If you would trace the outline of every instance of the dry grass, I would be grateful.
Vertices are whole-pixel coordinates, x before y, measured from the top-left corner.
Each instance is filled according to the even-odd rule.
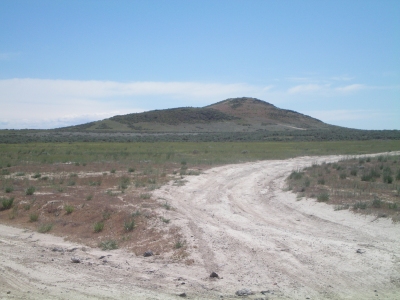
[[[104,243],[111,240],[119,247],[126,248],[139,255],[150,249],[156,254],[168,254],[172,259],[185,257],[183,249],[175,247],[176,240],[180,239],[179,231],[170,220],[166,221],[157,212],[160,208],[160,204],[151,198],[151,190],[181,176],[172,174],[181,168],[180,163],[174,163],[158,165],[146,162],[134,164],[131,168],[127,168],[125,163],[111,162],[107,163],[59,164],[26,165],[22,166],[9,167],[9,175],[0,176],[0,199],[13,197],[13,217],[9,218],[9,213],[5,209],[0,212],[0,218],[2,222],[10,225],[30,228],[35,231],[46,232],[65,237],[70,240],[82,243],[94,247],[104,247]],[[20,176],[14,169],[23,170],[25,176]],[[101,230],[94,224],[103,224]],[[27,194],[27,189],[35,191]]]
[[[288,188],[298,194],[298,200],[302,197],[316,198],[319,202],[325,202],[334,206],[335,210],[351,209],[356,212],[367,214],[373,214],[379,217],[391,217],[393,221],[397,222],[400,214],[400,156],[379,156],[372,158],[347,159],[338,162],[319,165],[314,165],[301,171],[293,171],[287,180]]]

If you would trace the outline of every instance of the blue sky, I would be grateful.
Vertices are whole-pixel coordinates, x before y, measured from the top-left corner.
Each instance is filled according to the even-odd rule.
[[[200,0],[118,1],[92,0],[81,1],[69,0],[1,0],[0,8],[0,128],[52,128],[83,123],[122,114],[157,109],[187,106],[201,107],[227,98],[247,96],[259,98],[282,108],[294,110],[317,118],[331,124],[360,129],[400,129],[400,0],[350,1],[222,0],[214,1]]]

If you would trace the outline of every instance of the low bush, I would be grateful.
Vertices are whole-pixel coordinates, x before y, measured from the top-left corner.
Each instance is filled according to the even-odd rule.
[[[355,203],[353,206],[354,209],[363,209],[363,210],[367,208],[367,203],[365,202],[360,202],[362,201]]]
[[[322,192],[324,193],[320,193],[317,197],[317,201],[320,202],[327,202],[329,199],[329,194],[326,192]]]
[[[372,202],[372,206],[375,208],[381,208],[383,205],[383,201],[380,199],[376,197],[375,197]]]
[[[336,205],[334,208],[335,211],[344,210],[349,209],[350,206],[347,204],[343,204],[345,205]]]
[[[135,222],[133,218],[124,222],[124,229],[127,231],[131,231],[133,230],[135,226]]]
[[[45,224],[43,224],[39,226],[38,231],[40,233],[46,233],[50,231],[53,227],[53,224],[49,223]]]
[[[106,250],[113,250],[118,248],[118,246],[115,240],[109,240],[105,241],[102,241],[99,245],[100,248],[105,251]]]
[[[2,205],[1,210],[5,210],[9,209],[13,206],[14,198],[15,197],[10,197],[12,198],[1,198],[1,203]]]
[[[350,175],[355,176],[357,176],[357,170],[356,169],[352,169],[350,172]]]
[[[26,195],[33,195],[36,189],[34,188],[36,187],[31,186],[27,188],[25,192]]]
[[[5,193],[9,193],[13,192],[14,188],[12,186],[8,186],[6,187],[5,188]]]
[[[94,225],[94,232],[99,233],[97,232],[101,232],[104,228],[104,222],[96,222]]]
[[[181,248],[185,245],[185,241],[180,240],[176,241],[176,242],[174,246],[175,249],[177,249]]]
[[[37,213],[33,213],[29,215],[29,221],[32,222],[36,222],[38,219],[39,215]]]
[[[10,175],[10,171],[7,169],[2,169],[1,174],[2,175]]]
[[[172,208],[170,204],[167,203],[169,202],[166,202],[162,205],[165,209],[170,210],[172,209],[170,208]]]
[[[291,179],[298,180],[302,178],[303,174],[302,172],[296,171],[292,171],[292,172],[289,177],[289,179]]]
[[[65,205],[64,208],[67,214],[71,214],[74,210],[74,207],[71,205]]]

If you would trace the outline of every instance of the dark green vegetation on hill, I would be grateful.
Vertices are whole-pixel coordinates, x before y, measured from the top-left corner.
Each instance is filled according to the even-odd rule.
[[[235,98],[225,100],[203,108],[179,108],[160,110],[116,116],[103,120],[80,125],[48,130],[0,130],[0,143],[55,142],[176,142],[184,141],[192,142],[272,141],[329,141],[352,140],[400,140],[400,130],[359,130],[330,125],[311,117],[290,110],[280,109],[269,103],[253,98]]]
[[[334,126],[329,125],[308,116],[289,110],[280,109],[269,103],[257,99],[244,97],[229,99],[201,108],[193,108],[191,107],[160,110],[116,116],[103,120],[76,126],[61,128],[58,130],[67,131],[112,131],[158,133],[170,133],[183,132],[187,133],[238,132],[277,131],[291,130],[320,129],[334,128]]]

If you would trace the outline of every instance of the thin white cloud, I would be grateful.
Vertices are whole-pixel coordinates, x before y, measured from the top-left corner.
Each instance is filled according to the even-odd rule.
[[[289,94],[310,93],[314,93],[319,92],[326,90],[329,86],[328,85],[310,84],[302,84],[304,85],[299,85],[289,88],[288,91]]]
[[[345,76],[339,76],[331,77],[332,80],[339,81],[349,81],[354,79],[354,77],[352,77],[344,75]]]
[[[5,61],[14,59],[20,55],[20,53],[18,52],[2,52],[4,53],[0,53],[0,61]]]
[[[335,88],[336,91],[343,92],[352,92],[367,88],[368,87],[362,84],[352,84],[347,86],[339,87]]]
[[[390,113],[381,111],[371,110],[319,110],[315,111],[308,111],[303,113],[310,115],[325,122],[351,121],[360,120],[382,119],[395,116],[395,113]]]

